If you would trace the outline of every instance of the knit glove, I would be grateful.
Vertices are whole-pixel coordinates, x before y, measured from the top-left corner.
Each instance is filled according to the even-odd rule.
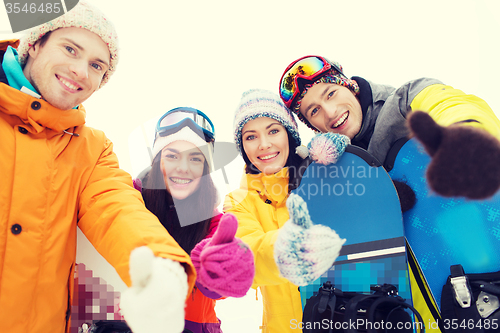
[[[191,259],[197,271],[197,281],[206,288],[223,296],[238,297],[245,296],[252,284],[255,271],[253,254],[248,246],[239,239],[234,237],[238,226],[237,217],[227,212],[221,219],[214,235],[211,239],[205,239],[196,245],[191,252]]]
[[[175,261],[154,256],[153,252],[146,245],[133,250],[130,257],[130,274],[133,285],[122,293],[120,304],[121,313],[134,333],[162,333],[166,331],[177,333],[183,332],[184,326],[184,310],[188,289],[187,276],[181,264]]]
[[[326,133],[319,133],[314,136],[311,140],[308,145],[309,155],[314,162],[325,165],[331,164],[335,164],[344,152],[348,144],[350,144],[350,138],[342,134],[328,132]]]
[[[141,192],[142,190],[142,180],[138,178],[134,179],[133,180],[133,185],[135,189]]]
[[[308,212],[307,206],[301,197],[295,194],[290,194],[286,204],[289,212],[290,218],[279,231],[277,239],[274,245],[274,257],[277,265],[282,276],[286,278],[295,285],[302,286],[307,285],[318,278],[331,267],[338,256],[345,239],[340,239],[336,232],[327,226],[321,225],[313,225]]]
[[[471,199],[483,199],[493,196],[500,187],[500,141],[484,130],[462,125],[454,125],[443,127],[437,124],[427,113],[419,111],[410,112],[408,121],[411,132],[424,145],[425,149],[432,159],[427,168],[426,177],[430,188],[438,194],[445,197],[465,197]]]

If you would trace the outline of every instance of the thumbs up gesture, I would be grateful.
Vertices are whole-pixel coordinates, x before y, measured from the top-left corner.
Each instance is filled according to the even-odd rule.
[[[445,127],[438,125],[427,113],[419,111],[412,111],[408,119],[408,124],[413,135],[421,142],[432,159],[426,172],[426,176],[429,186],[438,194],[445,197],[465,197],[471,199],[485,199],[494,195],[500,188],[500,141],[484,130],[458,124]]]
[[[333,229],[323,225],[313,225],[306,204],[301,197],[295,194],[290,194],[286,204],[289,212],[290,218],[279,231],[277,239],[274,245],[274,253],[275,261],[282,276],[286,278],[295,285],[304,286],[310,283],[319,277],[331,267],[338,256],[345,239],[341,239]]]
[[[133,250],[130,257],[130,274],[133,285],[122,293],[120,303],[120,310],[130,328],[136,333],[162,333],[167,327],[169,332],[180,333],[184,328],[184,308],[188,290],[187,277],[184,269],[179,262],[154,256],[153,252],[146,246],[142,246]]]
[[[222,218],[214,235],[211,239],[205,239],[196,245],[191,254],[191,259],[197,271],[197,282],[202,284],[202,286],[223,296],[240,297],[245,295],[252,284],[255,271],[253,254],[249,247],[239,239],[234,237],[238,226],[237,217],[227,212]]]

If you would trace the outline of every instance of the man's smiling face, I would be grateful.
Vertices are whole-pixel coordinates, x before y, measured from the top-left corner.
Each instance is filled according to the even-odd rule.
[[[73,108],[87,99],[98,89],[104,75],[109,67],[110,55],[108,47],[99,36],[85,29],[71,27],[73,28],[61,28],[52,32],[42,47],[39,40],[29,51],[29,57],[23,71],[26,77],[42,96],[48,102],[55,107],[65,110]]]
[[[362,113],[361,106],[355,95],[351,90],[344,86],[331,83],[318,83],[309,88],[302,100],[299,111],[315,128],[321,132],[333,132],[343,134],[347,136],[351,139],[360,131],[362,122]]]

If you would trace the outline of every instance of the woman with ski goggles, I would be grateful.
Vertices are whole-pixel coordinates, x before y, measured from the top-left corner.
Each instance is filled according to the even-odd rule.
[[[164,114],[157,122],[155,133],[156,134],[155,139],[159,136],[165,136],[177,131],[180,128],[186,126],[190,127],[193,131],[203,133],[205,140],[209,143],[213,143],[215,139],[215,130],[212,121],[202,112],[196,109],[188,107],[179,107],[171,110]]]
[[[252,251],[240,240],[234,237],[238,223],[233,214],[222,214],[216,209],[219,200],[217,191],[211,177],[211,160],[215,135],[213,123],[203,112],[193,108],[182,107],[168,111],[159,120],[155,129],[156,136],[153,146],[153,162],[146,175],[134,181],[134,186],[141,191],[146,207],[157,216],[162,224],[185,251],[189,253],[197,272],[197,282],[192,294],[186,299],[185,330],[194,333],[210,332],[221,333],[220,322],[215,313],[216,300],[225,297],[243,297],[250,287],[254,276],[254,264]]]

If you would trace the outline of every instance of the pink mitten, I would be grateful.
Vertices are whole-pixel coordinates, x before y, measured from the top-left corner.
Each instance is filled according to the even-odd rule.
[[[197,244],[191,252],[191,258],[197,272],[197,280],[205,287],[223,296],[238,297],[245,296],[252,283],[255,271],[253,254],[249,247],[239,239],[234,237],[238,226],[236,217],[230,213],[226,213],[221,219],[217,230],[211,239],[206,239]]]
[[[142,190],[142,183],[141,179],[137,178],[138,179],[133,179],[133,185],[135,189],[141,192]]]

